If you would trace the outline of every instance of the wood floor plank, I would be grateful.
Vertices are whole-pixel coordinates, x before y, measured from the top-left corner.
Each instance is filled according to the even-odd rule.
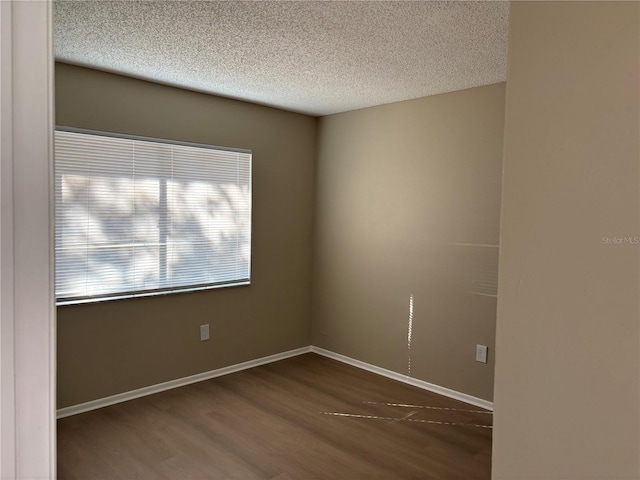
[[[328,479],[490,479],[492,415],[475,407],[313,354],[307,354],[59,420],[58,425],[58,477],[62,479],[164,479],[313,480]]]

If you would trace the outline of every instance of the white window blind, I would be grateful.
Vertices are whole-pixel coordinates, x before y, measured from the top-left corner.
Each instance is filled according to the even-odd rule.
[[[58,129],[55,134],[56,227],[55,238],[56,266],[56,297],[59,304],[72,303],[250,283],[251,227],[251,153],[147,138],[117,136],[95,132]]]

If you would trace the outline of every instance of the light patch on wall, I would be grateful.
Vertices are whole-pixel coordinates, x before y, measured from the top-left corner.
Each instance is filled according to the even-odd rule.
[[[472,294],[493,297],[497,297],[498,291],[498,262],[499,248],[485,248],[478,251],[475,255],[473,269]]]
[[[471,294],[492,297],[497,297],[498,291],[498,267],[499,245],[495,244],[479,243],[453,243],[452,246],[464,248],[464,257],[468,263],[469,269],[471,276]]]
[[[412,331],[413,325],[414,303],[414,298],[412,293],[409,299],[409,306],[408,329],[407,339],[408,357],[408,371],[407,376],[411,376],[411,353]]]

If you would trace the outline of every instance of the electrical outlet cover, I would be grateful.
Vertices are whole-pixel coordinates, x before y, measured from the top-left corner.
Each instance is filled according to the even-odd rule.
[[[200,326],[200,341],[204,341],[209,339],[210,337],[209,328],[209,324],[205,324]]]
[[[478,344],[476,348],[476,361],[482,363],[487,363],[487,361],[488,347],[483,345]]]

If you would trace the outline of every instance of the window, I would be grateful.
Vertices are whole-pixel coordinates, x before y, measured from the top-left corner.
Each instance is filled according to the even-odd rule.
[[[250,283],[251,225],[251,152],[98,132],[58,128],[55,133],[55,173],[56,221],[55,244],[56,272],[55,286],[58,305]]]

